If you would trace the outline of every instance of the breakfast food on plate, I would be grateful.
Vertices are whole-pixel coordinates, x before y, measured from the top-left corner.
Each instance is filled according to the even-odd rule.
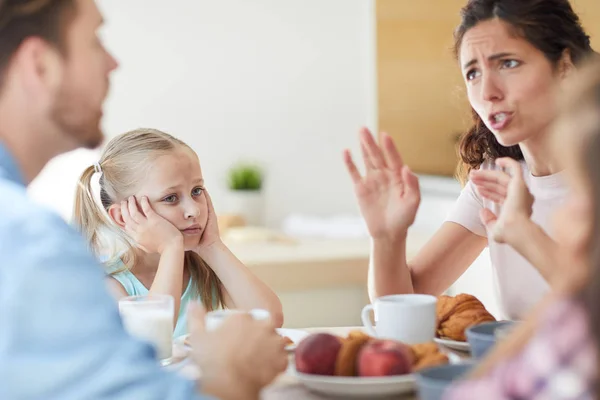
[[[356,335],[351,334],[346,338],[341,339],[342,344],[336,360],[335,371],[335,376],[356,376],[356,360],[361,349],[371,338],[365,334]]]
[[[413,359],[412,352],[408,345],[397,341],[391,340],[373,339],[366,343],[361,349],[358,355],[357,366],[359,376],[379,376],[402,375],[410,373],[412,369]]]
[[[436,343],[432,342],[420,344],[411,346],[414,361],[413,364],[413,371],[417,371],[424,368],[447,364],[449,361],[447,356],[443,353],[440,350]]]
[[[317,333],[309,336],[302,340],[297,347],[295,354],[296,371],[309,374],[326,375],[334,375],[337,358],[341,345],[341,338],[327,333]]]
[[[286,346],[293,345],[294,343],[289,337],[285,336],[283,336],[284,342]]]
[[[349,332],[348,337],[349,338],[365,338],[370,339],[373,338],[366,333],[362,331],[358,330],[353,330]]]
[[[301,341],[296,350],[295,355],[296,370],[301,373],[325,375],[345,376],[349,377],[354,376],[372,377],[377,376],[404,375],[425,367],[447,363],[448,359],[433,342],[411,346],[395,340],[373,338],[359,330],[350,332],[346,338],[324,333],[311,334]]]
[[[471,326],[487,322],[492,322],[496,320],[485,308],[483,304],[474,296],[467,294],[460,294],[454,297],[442,295],[438,297],[436,312],[438,321],[437,330],[437,336],[441,338],[446,338],[458,341],[466,341],[465,330]]]

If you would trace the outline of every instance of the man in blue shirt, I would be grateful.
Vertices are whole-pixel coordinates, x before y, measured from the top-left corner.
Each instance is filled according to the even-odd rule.
[[[94,148],[102,142],[103,136],[100,128],[102,104],[107,92],[110,73],[118,64],[105,50],[95,32],[102,23],[102,18],[93,0],[0,0],[0,399],[141,399],[206,399],[201,393],[227,399],[255,399],[261,389],[285,369],[287,360],[282,339],[276,333],[272,324],[253,320],[247,316],[237,316],[227,320],[217,332],[203,332],[201,311],[191,310],[192,339],[195,359],[202,367],[202,386],[159,368],[152,347],[128,336],[123,329],[115,302],[107,291],[102,270],[85,246],[82,238],[57,215],[33,203],[26,195],[26,187],[53,156],[81,147]]]

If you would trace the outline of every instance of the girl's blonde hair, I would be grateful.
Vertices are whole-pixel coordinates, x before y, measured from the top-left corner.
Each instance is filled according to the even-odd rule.
[[[182,141],[168,134],[155,129],[143,128],[124,133],[112,139],[105,148],[98,163],[89,167],[82,173],[76,191],[73,216],[74,222],[88,242],[93,252],[99,255],[108,253],[109,258],[105,265],[113,265],[120,259],[125,267],[120,269],[108,271],[111,276],[133,267],[137,262],[134,241],[108,217],[108,211],[111,206],[127,198],[136,186],[144,177],[153,160],[160,156],[182,147],[194,151]],[[195,288],[206,310],[223,307],[224,302],[221,281],[205,261],[192,251],[185,251],[184,266],[189,272]],[[99,181],[101,206],[94,200],[91,187],[92,178],[96,172],[101,172]]]

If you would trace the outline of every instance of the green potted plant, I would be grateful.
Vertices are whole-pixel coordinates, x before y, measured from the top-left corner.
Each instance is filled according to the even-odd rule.
[[[228,186],[230,190],[237,191],[259,191],[262,189],[263,179],[263,174],[261,169],[257,165],[244,163],[240,163],[230,168],[228,175]]]
[[[248,225],[258,226],[263,224],[263,215],[264,205],[263,194],[264,174],[262,169],[257,164],[245,162],[239,162],[229,169],[227,175],[228,197],[227,205],[228,213],[241,215]]]

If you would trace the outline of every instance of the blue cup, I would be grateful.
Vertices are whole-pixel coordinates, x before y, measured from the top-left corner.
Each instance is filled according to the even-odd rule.
[[[471,348],[471,354],[475,359],[480,359],[487,354],[490,349],[494,346],[497,341],[502,339],[515,324],[515,321],[499,321],[486,323],[473,326],[467,329],[465,333],[469,344]]]
[[[424,369],[416,373],[417,389],[420,400],[441,400],[447,388],[455,381],[461,378],[468,373],[476,363],[472,362],[463,362],[455,364],[451,364]]]

